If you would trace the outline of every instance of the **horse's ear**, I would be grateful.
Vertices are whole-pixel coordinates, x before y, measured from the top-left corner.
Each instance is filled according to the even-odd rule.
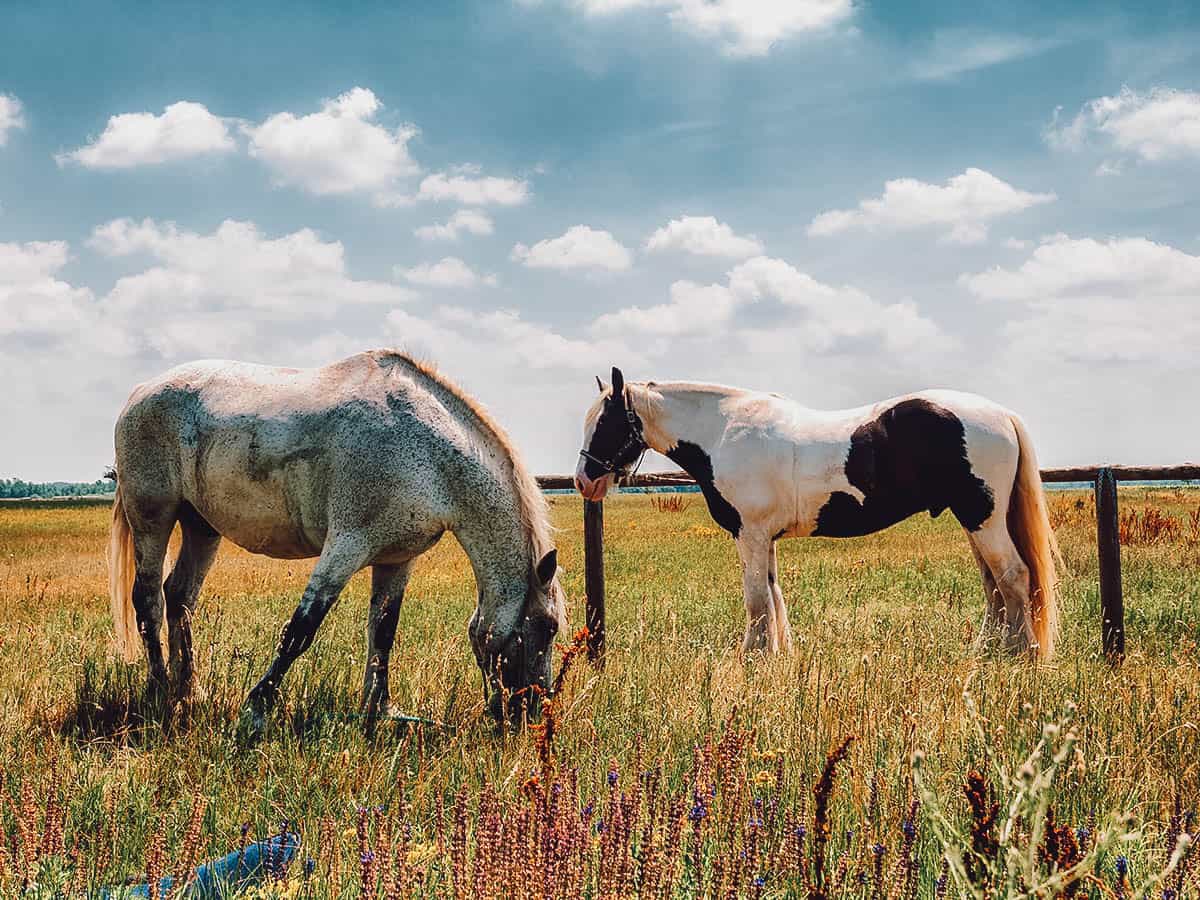
[[[605,383],[601,380],[599,376],[595,376],[596,381],[600,394],[604,394],[607,389]]]
[[[612,369],[612,393],[614,398],[620,395],[623,396],[624,390],[624,380],[623,375],[619,368],[614,366]]]
[[[558,569],[557,558],[557,548],[550,550],[540,561],[537,565],[535,572],[539,584],[544,588],[548,588],[556,574]]]

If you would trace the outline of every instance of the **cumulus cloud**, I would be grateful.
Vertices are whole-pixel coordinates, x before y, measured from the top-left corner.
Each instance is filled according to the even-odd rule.
[[[685,336],[722,337],[734,334],[763,336],[771,330],[786,332],[786,339],[816,352],[832,352],[849,341],[863,341],[899,352],[920,344],[945,346],[949,341],[934,322],[920,315],[913,303],[881,304],[854,287],[825,285],[782,260],[760,255],[736,266],[729,272],[726,284],[699,285],[685,280],[672,284],[669,303],[648,307],[630,307],[598,317],[593,327],[597,334],[638,334],[667,337]],[[738,321],[738,313],[752,304],[776,303],[777,313],[771,316],[771,326]]]
[[[184,352],[185,345],[199,355],[212,355],[212,346],[238,347],[237,341],[254,337],[255,322],[282,318],[330,318],[350,305],[404,303],[413,297],[411,291],[393,284],[352,279],[347,273],[343,245],[337,241],[325,241],[309,228],[274,238],[265,237],[254,223],[228,220],[208,235],[179,229],[172,223],[118,219],[96,228],[87,244],[109,258],[147,256],[154,264],[141,272],[119,278],[101,304],[107,313],[121,318],[137,331],[144,322],[163,319],[164,330],[145,330],[146,340],[160,355],[169,356]],[[232,327],[235,334],[222,333]]]
[[[1200,257],[1144,238],[1077,239],[1061,234],[1046,237],[1018,269],[996,267],[984,272],[962,276],[961,283],[980,299],[1021,303],[1030,314],[1011,323],[1010,332],[1026,346],[1084,362],[1133,361],[1196,365],[1195,347],[1200,346],[1200,312],[1196,299],[1200,294]]]
[[[761,254],[763,250],[761,242],[752,235],[737,235],[730,226],[711,216],[683,216],[656,230],[646,241],[645,248],[648,252],[676,250],[702,256],[733,258],[744,258]]]
[[[5,94],[0,94],[0,147],[5,146],[11,132],[25,127],[23,104],[16,96]]]
[[[250,140],[249,153],[267,166],[278,184],[298,187],[318,195],[364,193],[385,196],[403,179],[418,174],[420,169],[409,154],[408,143],[418,133],[416,127],[406,124],[390,130],[374,121],[384,105],[370,89],[356,87],[332,99],[325,100],[318,112],[300,116],[287,112],[276,113],[259,124],[242,126]]]
[[[59,272],[69,261],[69,247],[64,241],[0,244],[0,338],[16,335],[25,340],[36,340],[68,332],[78,327],[88,314],[93,300],[90,290],[74,287],[59,278]]]
[[[526,180],[492,176],[480,176],[477,167],[469,166],[454,172],[430,174],[421,180],[416,199],[428,201],[451,201],[470,206],[486,206],[490,205],[513,206],[524,204],[530,197],[529,186]]]
[[[726,286],[718,284],[701,285],[691,281],[681,280],[673,283],[669,289],[668,303],[645,307],[633,306],[600,316],[592,327],[598,335],[627,333],[669,337],[713,334],[715,329],[728,323],[742,299]]]
[[[1045,133],[1046,141],[1056,149],[1077,150],[1095,141],[1148,162],[1200,156],[1200,93],[1159,87],[1142,93],[1124,87],[1116,96],[1105,96],[1090,100],[1070,122],[1060,121],[1061,110],[1056,110],[1053,121]],[[1114,174],[1120,166],[1111,162],[1103,165],[1103,174]]]
[[[629,269],[632,264],[632,254],[607,231],[593,229],[585,225],[571,226],[562,236],[539,241],[531,247],[519,243],[513,247],[512,259],[530,268],[546,268],[562,270],[581,269],[620,271]]]
[[[167,106],[159,116],[149,112],[124,113],[110,117],[102,134],[84,146],[70,152],[57,155],[56,159],[60,166],[72,162],[91,169],[124,169],[147,165],[152,165],[199,156],[230,153],[236,150],[236,144],[225,121],[212,113],[202,104],[189,101],[180,101]]]
[[[491,217],[481,210],[471,209],[457,210],[445,223],[438,223],[419,227],[414,230],[414,234],[420,239],[430,241],[440,240],[457,241],[462,234],[489,235],[494,232],[494,223]]]
[[[1056,200],[1054,193],[1034,193],[1021,190],[981,169],[969,168],[964,172],[949,179],[945,185],[930,184],[909,177],[887,181],[882,196],[861,201],[857,208],[827,211],[816,216],[808,227],[808,234],[818,236],[831,235],[854,229],[873,231],[901,231],[933,226],[950,226],[942,240],[963,244],[978,243],[986,239],[989,220]]]
[[[423,263],[410,268],[396,267],[394,271],[395,275],[417,285],[429,287],[446,288],[462,288],[480,285],[494,286],[499,282],[495,274],[479,275],[462,260],[456,257],[448,256],[434,263]]]
[[[718,42],[723,52],[730,56],[764,56],[778,43],[805,33],[827,30],[850,19],[853,13],[852,0],[737,0],[567,0],[588,16],[604,16],[637,9],[657,9],[666,12],[668,19],[675,27]]]

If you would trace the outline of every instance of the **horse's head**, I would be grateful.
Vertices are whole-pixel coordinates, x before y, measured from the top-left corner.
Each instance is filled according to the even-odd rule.
[[[504,610],[498,610],[493,623],[484,622],[477,613],[470,626],[471,642],[483,676],[490,714],[499,722],[519,726],[524,716],[535,720],[540,714],[541,696],[551,688],[553,642],[565,619],[565,597],[558,581],[557,551],[552,549],[532,568],[524,597],[512,597],[513,614],[506,615]],[[501,625],[502,620],[511,622],[507,627]]]
[[[586,414],[584,425],[584,439],[575,476],[575,485],[585,499],[597,501],[602,499],[611,485],[617,478],[625,475],[646,450],[642,421],[630,402],[621,371],[613,366],[611,387],[607,387],[597,378],[601,395]]]

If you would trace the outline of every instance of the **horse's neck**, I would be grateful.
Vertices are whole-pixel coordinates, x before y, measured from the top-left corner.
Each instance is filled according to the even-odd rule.
[[[657,452],[665,454],[674,449],[682,440],[707,449],[718,441],[726,426],[726,416],[721,410],[721,403],[731,395],[707,388],[701,389],[682,385],[656,385],[652,387],[639,387],[633,393],[634,407],[643,421],[645,439],[648,445]]]
[[[486,622],[493,623],[497,634],[507,634],[516,623],[516,618],[523,607],[533,563],[531,541],[521,517],[519,499],[511,488],[497,489],[493,486],[494,493],[488,497],[479,497],[468,515],[463,515],[453,531],[471,564],[478,588],[480,613]]]

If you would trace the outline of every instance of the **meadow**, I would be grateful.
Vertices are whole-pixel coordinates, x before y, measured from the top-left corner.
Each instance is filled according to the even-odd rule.
[[[111,651],[105,562],[108,507],[49,503],[0,507],[0,891],[5,896],[60,896],[137,876],[185,873],[198,861],[286,827],[302,834],[301,858],[256,896],[671,897],[1198,896],[1188,836],[1200,787],[1200,491],[1123,488],[1123,562],[1129,654],[1116,670],[1101,656],[1093,507],[1087,493],[1051,493],[1052,516],[1064,555],[1061,649],[1050,667],[971,649],[984,597],[965,537],[951,516],[916,518],[881,534],[857,540],[799,540],[780,544],[780,578],[790,611],[796,650],[785,658],[743,657],[740,576],[733,546],[693,495],[669,504],[643,494],[607,500],[608,657],[603,672],[575,659],[550,710],[550,727],[498,736],[483,716],[482,690],[464,630],[475,600],[470,568],[451,537],[419,562],[405,599],[391,667],[392,703],[402,712],[440,724],[383,723],[369,735],[357,715],[369,578],[357,575],[286,682],[268,737],[251,749],[237,743],[237,707],[263,670],[312,564],[267,560],[225,544],[196,611],[195,641],[201,696],[190,708],[146,718],[140,702],[145,667],[119,664]],[[584,622],[580,499],[556,495],[551,502],[573,625]]]

